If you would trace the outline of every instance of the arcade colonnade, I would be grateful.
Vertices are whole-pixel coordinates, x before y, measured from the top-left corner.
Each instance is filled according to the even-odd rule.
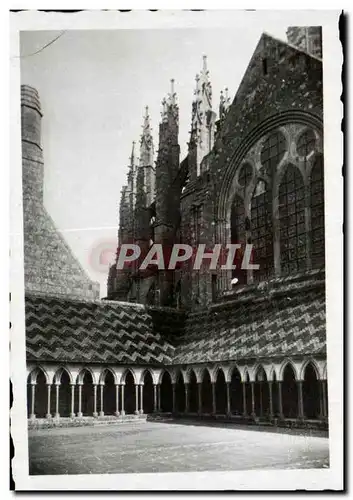
[[[154,367],[81,365],[27,364],[27,395],[28,417],[32,419],[36,418],[85,417],[122,416],[129,414],[167,413],[197,415],[222,415],[271,420],[278,419],[328,419],[326,360],[310,358],[299,360],[285,359],[277,363],[257,363],[253,365],[242,365],[235,363],[210,364],[183,366]]]

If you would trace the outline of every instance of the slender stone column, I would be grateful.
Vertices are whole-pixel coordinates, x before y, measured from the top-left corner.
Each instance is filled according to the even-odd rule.
[[[47,384],[47,411],[46,418],[51,418],[51,414],[50,410],[51,406],[51,384]]]
[[[270,381],[269,383],[268,381],[269,391],[269,416],[271,420],[273,417],[273,400],[272,385],[272,381]]]
[[[231,411],[230,390],[230,382],[227,382],[226,385],[226,395],[227,399],[226,403],[227,409],[227,415],[229,416],[231,415]]]
[[[190,407],[189,400],[189,385],[187,382],[185,385],[185,413],[188,413],[189,411],[189,405]]]
[[[197,384],[198,388],[198,412],[201,416],[202,412],[202,383],[199,383]]]
[[[328,402],[326,398],[326,386],[327,382],[326,380],[322,380],[322,385],[323,403],[323,414],[324,418],[327,418],[328,414],[327,406],[328,408]]]
[[[144,413],[143,402],[143,391],[144,385],[142,384],[140,384],[140,408],[139,413],[142,414]]]
[[[123,383],[121,386],[121,415],[123,416],[125,415],[124,402],[124,387],[125,387]]]
[[[304,419],[303,402],[302,382],[301,380],[300,380],[297,381],[298,393],[298,417],[301,421],[302,420]]]
[[[172,385],[172,412],[175,413],[176,411],[176,385],[174,382]]]
[[[116,394],[116,408],[115,415],[118,416],[120,415],[119,408],[119,386],[120,388],[119,384],[115,384]]]
[[[282,419],[284,418],[283,412],[282,397],[282,382],[280,381],[278,381],[278,404],[279,418]]]
[[[251,386],[251,395],[252,411],[252,415],[250,415],[254,418],[256,417],[255,408],[255,399],[254,386],[254,382],[252,381],[250,382]]]
[[[247,415],[247,408],[246,391],[246,382],[242,382],[243,394],[243,416],[246,417]]]
[[[97,408],[97,384],[94,384],[93,387],[93,397],[94,395],[93,404],[93,417],[98,417]]]
[[[158,412],[161,412],[161,388],[160,384],[157,384],[157,406]]]
[[[139,407],[138,402],[139,404],[138,398],[139,388],[137,384],[135,384],[135,409],[134,413],[135,415],[139,414]]]
[[[213,382],[211,383],[212,389],[212,412],[215,416],[217,408],[216,407],[216,400],[215,383]]]
[[[71,384],[71,407],[70,418],[74,418],[75,417],[74,408],[74,402],[75,388],[75,384]]]
[[[153,412],[156,413],[157,411],[157,385],[155,384],[153,384],[153,397],[154,395],[153,403],[154,401]]]
[[[263,394],[262,387],[263,382],[261,381],[259,381],[259,391],[260,407],[260,417],[263,417],[263,402],[262,398]]]
[[[120,415],[119,410],[119,384],[115,384],[116,394],[116,407],[115,416],[119,417],[118,416]]]
[[[100,385],[100,409],[99,416],[104,416],[104,392],[103,394],[104,389],[104,385],[102,382]]]
[[[33,419],[35,418],[35,389],[36,383],[31,383],[31,407],[30,418]]]
[[[77,417],[81,417],[83,416],[82,409],[82,384],[79,384],[78,387],[78,410]]]
[[[60,383],[56,383],[55,388],[56,386],[56,405],[55,418],[59,418],[60,417],[59,410],[59,391]]]
[[[320,380],[319,381],[319,401],[319,409],[320,415],[319,413],[320,418],[322,418],[324,417],[323,404],[324,395],[323,386]]]

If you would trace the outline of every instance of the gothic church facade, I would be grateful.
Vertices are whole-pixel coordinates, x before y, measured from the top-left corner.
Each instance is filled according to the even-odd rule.
[[[187,261],[173,271],[152,269],[142,272],[135,265],[119,270],[113,264],[109,270],[107,300],[97,300],[95,287],[71,257],[60,262],[60,278],[54,262],[48,267],[46,238],[53,240],[54,227],[47,236],[48,219],[43,205],[39,96],[29,86],[22,89],[22,131],[25,213],[29,223],[25,224],[26,326],[28,409],[31,425],[43,419],[54,424],[63,418],[77,422],[92,418],[126,418],[127,413],[138,417],[159,412],[185,416],[236,419],[247,422],[262,421],[283,425],[304,425],[314,421],[326,427],[328,415],[326,355],[323,125],[321,27],[289,28],[287,44],[263,33],[232,103],[226,91],[221,96],[218,114],[213,109],[212,86],[206,58],[196,80],[188,155],[181,160],[178,137],[179,113],[174,85],[162,105],[158,152],[155,161],[149,114],[146,108],[138,163],[134,144],[126,182],[121,194],[118,244],[137,243],[145,254],[154,242],[168,248],[179,242],[195,248],[202,243],[209,252],[215,244],[252,243],[259,270],[192,269]],[[43,240],[34,239],[36,224],[41,224]],[[229,286],[236,277],[237,286]],[[34,136],[28,142],[26,133]]]

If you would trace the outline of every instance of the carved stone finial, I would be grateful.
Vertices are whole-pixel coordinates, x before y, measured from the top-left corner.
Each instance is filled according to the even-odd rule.
[[[203,55],[203,70],[205,74],[207,71],[207,56],[205,55]]]

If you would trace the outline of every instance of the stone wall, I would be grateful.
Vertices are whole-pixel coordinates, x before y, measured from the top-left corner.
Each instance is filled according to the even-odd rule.
[[[22,131],[23,199],[24,221],[24,257],[25,285],[26,291],[33,291],[54,294],[74,295],[93,299],[99,297],[99,284],[90,280],[77,260],[74,256],[64,238],[58,231],[43,204],[43,191],[44,169],[43,156],[41,146],[41,109],[37,91],[29,86],[21,86]]]
[[[205,243],[210,248],[217,242],[224,243],[229,242],[229,222],[227,210],[229,199],[229,191],[241,161],[254,144],[280,126],[292,123],[312,126],[319,134],[322,127],[323,100],[322,91],[322,61],[264,34],[260,40],[246,71],[235,97],[215,141],[215,147],[207,158],[207,166],[198,178],[188,183],[181,197],[182,241],[189,244]],[[190,269],[185,267],[182,287],[183,303],[191,308],[204,306],[212,300],[212,280],[211,273],[192,273],[192,285],[190,289]],[[224,287],[224,279],[218,276],[223,283],[217,286]]]

